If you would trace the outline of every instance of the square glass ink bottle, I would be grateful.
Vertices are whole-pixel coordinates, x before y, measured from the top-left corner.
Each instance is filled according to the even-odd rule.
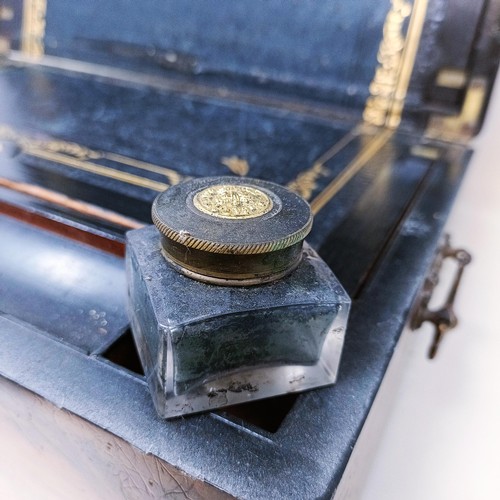
[[[328,266],[304,240],[312,225],[312,216],[308,203],[282,186],[260,180],[235,177],[216,177],[195,179],[170,188],[158,196],[153,205],[152,214],[155,225],[127,233],[127,271],[129,287],[129,314],[135,340],[157,411],[164,419],[331,384],[336,380],[350,304],[350,299]]]

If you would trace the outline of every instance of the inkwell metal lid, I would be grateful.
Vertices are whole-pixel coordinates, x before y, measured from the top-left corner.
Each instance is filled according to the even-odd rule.
[[[162,253],[169,263],[186,276],[212,284],[234,286],[246,286],[265,283],[284,277],[295,269],[301,260],[303,240],[312,228],[312,214],[308,203],[296,194],[281,186],[270,182],[255,179],[235,177],[209,177],[194,179],[171,187],[156,198],[152,207],[152,220],[161,234]]]

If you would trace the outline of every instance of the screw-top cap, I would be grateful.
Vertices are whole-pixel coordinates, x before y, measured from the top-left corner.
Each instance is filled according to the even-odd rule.
[[[267,282],[280,278],[293,271],[300,261],[302,253],[302,242],[312,227],[312,216],[309,204],[299,196],[285,188],[273,183],[255,179],[235,177],[212,177],[194,179],[174,186],[159,195],[152,205],[152,219],[162,236],[162,248],[165,258],[181,272],[190,277],[210,283],[224,285],[253,285]]]

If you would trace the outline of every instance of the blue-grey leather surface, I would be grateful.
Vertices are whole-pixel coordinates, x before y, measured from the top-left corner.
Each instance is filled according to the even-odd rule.
[[[242,77],[258,82],[275,82],[284,85],[314,89],[314,94],[325,90],[331,101],[349,108],[362,107],[376,66],[378,45],[381,39],[383,22],[390,7],[389,1],[377,2],[370,0],[305,0],[301,1],[261,0],[195,0],[188,3],[177,0],[150,0],[142,2],[123,0],[104,2],[93,0],[71,4],[62,0],[53,0],[48,2],[45,44],[47,54],[99,62],[120,58],[139,65],[149,61],[154,65],[196,75]]]

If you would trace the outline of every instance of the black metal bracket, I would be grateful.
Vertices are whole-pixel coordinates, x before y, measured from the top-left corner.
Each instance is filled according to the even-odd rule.
[[[411,315],[410,326],[412,330],[418,329],[425,321],[429,321],[434,325],[435,329],[433,341],[429,350],[428,356],[431,360],[435,357],[444,335],[449,331],[457,326],[458,320],[454,310],[454,303],[459,285],[461,281],[464,269],[472,260],[471,255],[463,249],[457,249],[452,247],[450,243],[450,236],[446,233],[443,244],[439,248],[436,257],[426,278],[422,289],[417,298]],[[458,267],[453,281],[443,306],[437,309],[429,310],[429,304],[435,289],[439,281],[439,276],[444,260],[448,258],[453,258],[457,263]]]

